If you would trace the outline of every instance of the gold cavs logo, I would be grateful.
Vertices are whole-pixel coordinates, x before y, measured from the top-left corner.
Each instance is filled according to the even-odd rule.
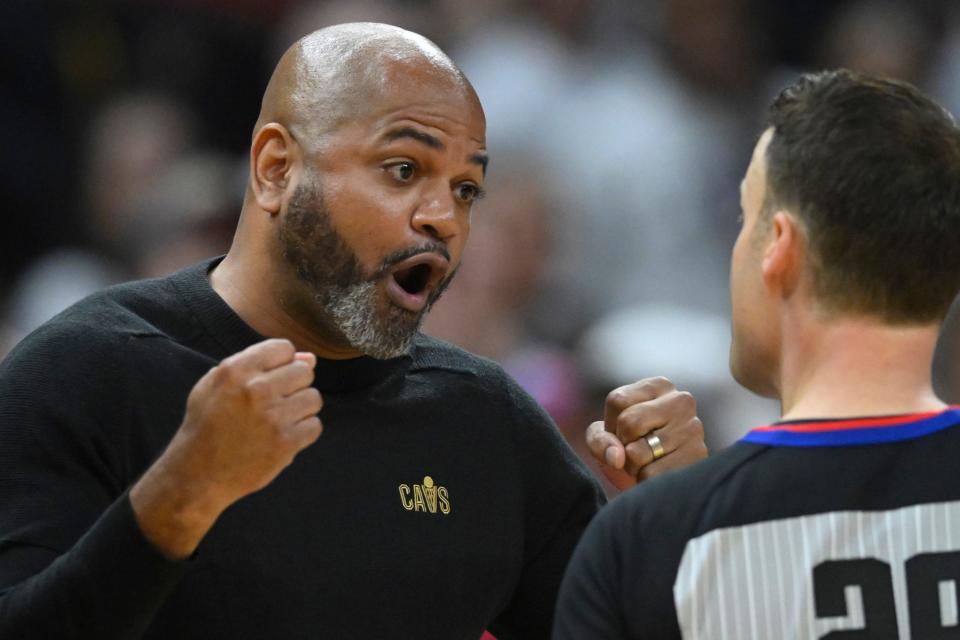
[[[448,490],[443,486],[436,486],[433,479],[429,476],[424,476],[422,484],[411,485],[403,484],[399,485],[399,493],[402,506],[408,511],[420,511],[434,514],[438,512],[445,515],[450,513],[451,507]]]

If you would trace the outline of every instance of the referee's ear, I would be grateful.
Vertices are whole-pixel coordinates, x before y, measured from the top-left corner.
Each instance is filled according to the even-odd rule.
[[[255,134],[250,151],[250,189],[259,208],[273,216],[280,213],[285,193],[292,180],[292,176],[298,153],[298,148],[295,141],[286,127],[277,123],[267,123]]]
[[[787,298],[792,296],[800,284],[807,258],[806,234],[801,222],[788,211],[780,210],[771,215],[769,237],[763,254],[761,268],[764,284],[771,293]]]

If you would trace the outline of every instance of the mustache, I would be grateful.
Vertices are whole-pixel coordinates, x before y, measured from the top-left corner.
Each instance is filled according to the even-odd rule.
[[[432,242],[413,247],[399,250],[387,255],[371,279],[377,279],[382,276],[395,265],[414,256],[427,253],[435,253],[450,261],[450,255],[444,243]]]

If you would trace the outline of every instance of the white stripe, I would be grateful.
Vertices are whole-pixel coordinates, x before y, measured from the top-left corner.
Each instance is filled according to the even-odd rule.
[[[716,560],[716,578],[712,588],[717,590],[720,602],[719,615],[719,629],[721,634],[721,638],[727,638],[726,627],[726,614],[728,607],[725,601],[725,593],[728,588],[735,588],[734,584],[724,579],[721,564],[721,560],[723,557],[722,544],[718,541],[717,548],[714,553]]]
[[[780,549],[781,532],[773,532],[775,533],[771,536],[774,542],[774,550],[776,561],[776,568],[779,598],[779,601],[786,602],[785,573],[783,565],[783,558]],[[782,626],[781,633],[779,637],[786,638],[789,630],[787,616],[778,616]]]
[[[744,571],[749,611],[756,611],[754,593],[754,575],[752,561],[753,553],[743,554],[744,562]],[[758,638],[757,629],[757,615],[748,615],[747,620],[750,630],[750,637]],[[751,544],[748,531],[744,531],[744,544],[755,552],[757,548],[754,544]]]
[[[715,530],[688,542],[678,572],[674,590],[682,636],[688,640],[743,640],[747,638],[815,638],[834,630],[862,628],[865,623],[861,591],[856,587],[844,591],[848,609],[846,617],[816,619],[812,586],[812,567],[830,559],[877,558],[891,566],[900,638],[909,638],[909,614],[905,568],[906,561],[917,554],[959,551],[954,542],[960,540],[960,501],[946,503],[919,505],[890,511],[825,513]],[[953,581],[941,581],[937,591],[944,624],[958,624],[957,585]]]
[[[957,583],[953,580],[947,580],[938,582],[938,590],[941,622],[941,626],[946,627],[954,627],[958,625],[957,596]]]
[[[914,518],[916,535],[918,546],[922,546],[922,528],[920,516],[920,512],[916,510],[915,515],[915,520]]]
[[[801,596],[804,600],[806,607],[806,615],[801,617],[800,634],[801,637],[811,637],[812,631],[808,625],[811,625],[815,619],[812,582],[809,578],[803,580],[804,590]],[[813,555],[811,551],[812,542],[807,530],[810,521],[805,519],[800,522],[800,528],[802,539],[803,560],[801,566],[809,566],[812,571],[813,564],[812,559]]]
[[[767,572],[767,568],[770,552],[770,546],[769,541],[759,537],[757,545],[762,552],[758,559],[760,571],[760,582],[761,588],[768,588],[769,583]],[[751,610],[755,612],[757,616],[761,616],[764,624],[764,637],[773,638],[772,622],[770,612],[765,609],[758,609],[753,601],[751,601]],[[756,634],[756,628],[754,628],[754,634]]]
[[[907,536],[897,529],[902,528],[903,524],[902,518],[898,522],[894,517],[894,512],[885,512],[884,527],[882,533],[886,543],[886,558],[893,558],[897,557],[895,550],[895,539],[900,538],[905,540]],[[907,598],[905,574],[904,567],[893,564],[890,568],[893,579],[893,588],[895,601]],[[897,614],[898,637],[904,640],[909,640],[910,636],[909,624],[906,616]]]
[[[795,541],[795,527],[790,527],[786,529],[788,544],[788,556],[789,562],[788,566],[792,569],[801,565],[803,559],[796,557],[797,545]],[[787,585],[787,600],[784,602],[799,602],[796,591],[796,582],[791,575],[790,578],[785,584]],[[796,632],[799,620],[798,612],[792,607],[784,610],[789,612],[791,618],[790,628]]]
[[[863,541],[863,513],[857,511],[857,558],[864,558],[867,554],[867,548]]]

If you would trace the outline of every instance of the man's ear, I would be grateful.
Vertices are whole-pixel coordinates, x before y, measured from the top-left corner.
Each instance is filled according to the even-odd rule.
[[[805,236],[798,220],[787,211],[778,211],[773,214],[769,223],[771,228],[769,232],[770,236],[765,248],[761,265],[761,269],[764,283],[769,289],[777,291],[785,298],[791,296],[798,284],[803,266]]]
[[[293,169],[299,154],[299,147],[289,132],[283,125],[276,123],[268,123],[258,130],[251,145],[250,157],[251,169],[251,187],[255,200],[260,208],[272,215],[279,214],[286,189],[290,183]]]

